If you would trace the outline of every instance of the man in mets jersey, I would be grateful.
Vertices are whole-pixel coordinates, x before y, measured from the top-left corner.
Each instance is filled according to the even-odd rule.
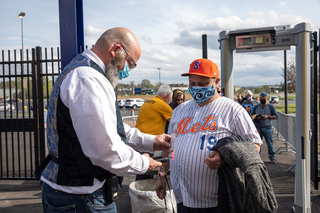
[[[218,186],[219,182],[218,173],[218,169],[224,162],[223,158],[213,148],[219,139],[230,136],[234,134],[246,136],[256,145],[258,152],[262,143],[258,133],[250,117],[243,107],[232,100],[225,97],[221,97],[216,91],[219,83],[219,71],[217,65],[208,59],[199,59],[192,62],[188,73],[181,74],[189,77],[189,89],[193,99],[179,105],[173,112],[168,130],[168,134],[175,134],[174,159],[164,164],[164,172],[170,170],[170,177],[175,197],[177,201],[178,212],[182,213],[189,212],[217,212],[218,200]],[[156,187],[157,195],[162,200],[165,196],[165,189],[161,182],[164,182],[163,177],[159,176]]]

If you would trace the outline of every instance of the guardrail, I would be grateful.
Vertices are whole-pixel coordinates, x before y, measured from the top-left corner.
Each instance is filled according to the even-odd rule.
[[[133,116],[128,116],[122,117],[123,124],[124,123],[125,123],[129,125],[130,127],[134,127],[136,125],[137,115]]]
[[[276,154],[280,150],[279,155],[283,152],[290,152],[295,154],[296,152],[295,153],[296,147],[295,149],[296,143],[295,145],[296,140],[295,131],[295,116],[286,114],[283,113],[278,111],[278,119],[274,120],[272,120],[273,129],[277,132],[277,139],[279,140],[283,140],[284,143],[285,144],[276,150]],[[296,165],[294,164],[287,170],[289,171]],[[281,149],[286,149],[281,151],[280,152]],[[294,150],[289,150],[289,149],[293,149]]]

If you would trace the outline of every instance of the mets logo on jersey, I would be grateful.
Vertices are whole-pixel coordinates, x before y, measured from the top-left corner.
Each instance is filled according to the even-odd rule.
[[[178,136],[179,134],[183,135],[189,132],[194,133],[201,131],[204,132],[208,130],[213,132],[214,131],[216,130],[217,126],[217,119],[219,118],[213,115],[209,115],[209,116],[205,118],[203,123],[197,122],[199,123],[196,123],[189,128],[187,128],[188,124],[191,122],[193,117],[188,118],[184,118],[178,123],[176,131],[176,135]]]

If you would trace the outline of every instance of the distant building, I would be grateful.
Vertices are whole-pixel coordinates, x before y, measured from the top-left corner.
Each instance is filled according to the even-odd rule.
[[[270,89],[270,92],[273,93],[277,93],[282,90],[282,87],[280,85],[276,84],[274,85],[268,85]]]
[[[183,83],[181,84],[169,84],[169,85],[172,89],[172,91],[176,89],[180,89],[181,90],[186,94],[190,94],[189,89],[188,90],[189,85],[187,84],[183,84]]]
[[[238,85],[234,85],[235,92],[236,91],[237,91],[242,87]]]

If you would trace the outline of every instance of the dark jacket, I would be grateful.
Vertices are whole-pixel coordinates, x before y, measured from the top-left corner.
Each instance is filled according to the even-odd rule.
[[[219,212],[228,213],[228,212],[233,213],[272,213],[277,211],[278,206],[272,185],[266,168],[258,153],[255,145],[245,136],[234,135],[232,136],[220,139],[214,149],[220,153],[224,159],[226,163],[218,169],[219,176],[218,205]]]

